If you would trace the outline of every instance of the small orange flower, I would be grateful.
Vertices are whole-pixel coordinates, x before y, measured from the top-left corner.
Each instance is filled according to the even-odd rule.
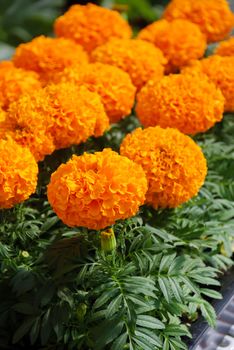
[[[173,72],[177,70],[181,67],[185,65],[193,59],[201,58],[204,54],[206,47],[206,42],[205,37],[200,30],[198,26],[186,20],[180,20],[180,19],[169,22],[164,19],[154,22],[141,30],[138,35],[138,38],[148,41],[152,43],[162,51],[168,61],[168,64],[166,68],[167,72]]]
[[[97,48],[91,55],[91,60],[113,65],[120,68],[129,74],[131,78],[134,85],[139,89],[152,77],[155,76],[159,78],[163,77],[164,71],[164,66],[167,62],[161,51],[152,44],[142,40],[126,39],[113,39],[105,44]]]
[[[122,144],[120,150],[121,154],[141,165],[147,176],[149,187],[146,196],[146,202],[156,208],[160,207],[165,208],[167,207],[172,208],[176,207],[185,202],[197,194],[205,179],[207,171],[206,160],[199,146],[189,137],[175,129],[169,128],[163,129],[159,126],[155,127],[150,127],[143,130],[139,128],[132,133],[127,135]]]
[[[215,54],[221,56],[234,56],[234,37],[231,37],[231,38],[225,41],[221,42],[218,46],[215,51]]]
[[[225,99],[225,103],[224,110],[228,112],[234,112],[234,97],[233,99],[234,93],[234,56],[224,56],[214,55],[198,61],[191,62],[190,66],[184,68],[182,72],[188,74],[194,75],[198,75],[205,74],[209,79],[211,81],[216,85],[216,87],[220,89]]]
[[[35,192],[36,187],[37,183],[37,179],[38,169],[37,164],[33,156],[27,148],[23,148],[10,138],[5,139],[7,140],[0,140],[0,155],[1,153],[0,162],[0,208],[10,208],[17,204],[22,202],[29,198],[30,195]]]
[[[137,97],[137,101],[136,112],[141,122],[145,127],[150,126],[173,127],[187,134],[194,134],[205,131],[212,127],[215,123],[221,120],[223,116],[224,104],[224,98],[221,92],[213,83],[208,80],[206,76],[194,76],[179,74],[171,75],[163,77],[160,81],[150,81],[142,88]]]
[[[16,101],[21,95],[31,91],[36,90],[41,87],[41,83],[39,81],[39,77],[37,73],[29,71],[24,70],[20,68],[15,67],[12,62],[8,61],[2,61],[0,64],[0,105],[5,109],[9,108],[10,103]]]
[[[17,101],[10,105],[6,118],[0,125],[0,136],[5,137],[9,134],[17,142],[22,145],[30,148],[37,161],[43,160],[46,154],[50,154],[56,149],[67,147],[86,141],[89,136],[101,136],[109,126],[109,121],[99,96],[97,93],[89,91],[85,86],[78,87],[71,83],[61,83],[59,84],[53,84],[49,85],[45,88],[23,96]]]
[[[229,7],[228,1],[224,0],[171,0],[165,11],[164,16],[167,20],[172,20],[180,18],[182,19],[186,19],[198,25],[203,33],[206,35],[208,42],[214,42],[222,40],[229,34],[233,27],[234,22],[234,18],[232,13]]]
[[[50,101],[45,91],[41,88],[28,94],[23,95],[15,102],[10,105],[4,121],[0,125],[0,137],[5,138],[9,135],[20,145],[29,148],[37,161],[43,160],[46,154],[50,154],[54,151],[55,147],[53,139],[48,130],[50,124],[51,126],[50,116],[52,112]]]
[[[103,151],[92,154],[85,153],[81,156],[73,156],[72,159],[65,164],[60,165],[58,169],[52,174],[51,180],[48,186],[48,198],[52,207],[61,220],[68,226],[83,226],[96,230],[104,228],[115,223],[116,220],[130,217],[136,214],[140,205],[144,203],[147,186],[147,181],[144,173],[141,167],[125,157],[121,156],[110,149],[104,149]]]
[[[17,47],[13,59],[14,64],[19,67],[37,72],[41,78],[44,83],[52,79],[53,81],[54,74],[63,71],[67,67],[74,64],[84,64],[88,62],[88,57],[82,47],[76,44],[72,41],[68,39],[62,38],[54,38],[46,37],[42,35],[33,39],[32,41],[27,43],[21,44]]]
[[[55,32],[57,36],[71,39],[84,47],[86,51],[90,52],[99,46],[103,44],[113,37],[118,38],[130,38],[132,34],[131,26],[122,18],[118,12],[113,11],[90,3],[84,6],[80,5],[74,5],[62,16],[58,17],[55,23]]]
[[[49,96],[52,113],[50,116],[51,124],[49,131],[53,137],[57,149],[58,148],[63,148],[86,141],[91,136],[101,136],[109,127],[109,121],[100,98],[98,94],[90,91],[84,86],[77,86],[73,83],[65,82],[64,83],[48,85],[45,89],[45,93]]]
[[[130,114],[134,103],[136,90],[132,83],[130,78],[127,73],[116,67],[110,65],[99,63],[92,63],[94,64],[89,64],[84,67],[76,66],[67,68],[57,76],[57,81],[70,82],[80,85],[84,85],[91,91],[98,93],[100,96],[106,112],[109,118],[111,123],[116,122]]]

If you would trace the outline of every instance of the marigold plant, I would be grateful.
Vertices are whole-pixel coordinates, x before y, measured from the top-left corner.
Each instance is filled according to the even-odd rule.
[[[68,82],[64,82],[64,83],[48,85],[45,89],[45,93],[49,96],[51,109],[51,113],[50,117],[51,121],[49,131],[53,137],[56,148],[63,148],[86,141],[91,136],[101,136],[109,127],[109,120],[105,112],[103,105],[99,96],[97,93],[89,91],[85,86],[76,86],[75,84]]]
[[[179,74],[173,74],[164,77],[159,81],[150,81],[142,88],[137,97],[137,101],[136,112],[141,122],[145,127],[158,125],[162,127],[171,127],[176,128],[182,132],[188,134],[194,134],[206,131],[223,118],[224,104],[224,98],[221,92],[213,83],[208,80],[206,76],[195,76]]]
[[[167,7],[165,11],[164,16],[167,20],[173,20],[179,18],[186,19],[198,25],[207,38],[208,42],[214,42],[219,41],[223,39],[229,34],[233,27],[234,23],[234,19],[233,15],[231,11],[227,0],[194,0],[196,1],[188,0],[172,0]]]
[[[74,83],[78,85],[84,85],[91,91],[97,92],[100,96],[106,112],[111,122],[113,123],[130,114],[135,98],[135,89],[128,74],[116,67],[110,65],[99,63],[92,63],[94,64],[89,64],[84,67],[78,65],[67,68],[57,76],[57,81]]]
[[[219,44],[215,51],[215,54],[221,56],[234,56],[234,37],[232,37],[229,39],[224,41]]]
[[[51,107],[50,100],[45,92],[42,88],[37,91],[32,92],[29,94],[22,95],[18,100],[10,105],[4,121],[0,125],[0,137],[4,138],[9,135],[19,144],[23,146],[27,146],[37,161],[43,160],[46,154],[50,154],[54,151],[55,147],[53,139],[48,130],[51,123],[50,116],[53,112]]]
[[[64,38],[52,38],[41,35],[41,36],[35,38],[31,41],[27,43],[20,44],[16,49],[15,54],[13,57],[13,61],[16,66],[19,67],[37,72],[45,83],[53,78],[55,74],[62,71],[67,67],[74,64],[83,64],[88,62],[88,57],[86,53],[81,46],[76,44],[72,41],[68,39]]]
[[[197,194],[205,179],[207,171],[206,160],[200,148],[190,137],[183,134],[175,129],[170,128],[162,129],[160,126],[146,128],[143,131],[140,127],[132,133],[127,135],[122,144],[120,149],[121,155],[125,156],[142,166],[147,176],[149,188],[146,197],[146,202],[156,208],[160,207],[165,208],[167,207],[172,208],[176,207],[185,202]]]
[[[164,75],[164,66],[167,62],[162,52],[152,44],[142,40],[120,39],[112,39],[107,43],[99,47],[94,51],[93,51],[91,56],[91,60],[109,64],[116,66],[122,69],[129,74],[131,78],[134,85],[139,89],[153,76],[160,78]]]
[[[57,18],[55,22],[55,33],[60,37],[64,37],[72,39],[77,43],[83,46],[86,51],[90,52],[99,46],[103,44],[113,37],[118,38],[130,38],[132,34],[131,28],[127,22],[121,16],[118,12],[97,6],[90,3],[84,6],[80,5],[74,5],[63,15]]]
[[[17,204],[22,202],[29,198],[30,195],[35,192],[36,187],[37,183],[37,179],[38,169],[37,164],[33,156],[29,150],[19,145],[13,140],[10,137],[5,140],[1,139],[0,142],[0,155],[1,153],[0,162],[0,209],[6,208],[10,208]]]
[[[2,61],[0,64],[0,105],[5,109],[9,108],[9,104],[17,100],[21,95],[32,91],[37,89],[41,87],[41,83],[40,83],[38,74],[34,72],[24,70],[20,68],[16,68],[12,62],[8,61]]]
[[[104,228],[115,223],[116,220],[130,217],[136,214],[139,208],[144,202],[147,189],[147,181],[141,166],[109,149],[104,149],[103,151],[92,154],[85,153],[81,156],[74,156],[65,164],[60,165],[58,169],[52,174],[51,180],[48,186],[48,198],[52,207],[61,220],[69,226],[83,226],[96,230]]]
[[[224,110],[228,112],[234,112],[234,97],[233,99],[234,93],[234,56],[224,56],[214,55],[198,61],[191,62],[190,66],[183,68],[182,72],[187,74],[196,75],[205,74],[209,79],[211,81],[220,89],[225,99],[225,103]]]
[[[180,19],[170,22],[164,19],[154,22],[141,30],[138,35],[138,38],[148,41],[152,43],[162,51],[168,61],[168,64],[166,68],[167,72],[172,72],[185,65],[193,59],[201,58],[204,54],[206,47],[206,41],[205,37],[200,30],[198,26],[186,20],[180,20]]]

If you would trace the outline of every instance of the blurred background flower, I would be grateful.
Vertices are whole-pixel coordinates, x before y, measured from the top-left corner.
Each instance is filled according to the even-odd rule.
[[[160,18],[164,7],[168,2],[168,0],[98,0],[94,1],[80,0],[10,0],[0,0],[0,60],[10,58],[16,46],[20,43],[30,41],[32,38],[41,34],[48,35],[52,35],[52,28],[55,18],[62,13],[73,4],[85,4],[89,2],[95,3],[106,7],[118,10],[126,16],[132,25],[135,31]],[[229,0],[233,10],[234,10],[234,0]]]

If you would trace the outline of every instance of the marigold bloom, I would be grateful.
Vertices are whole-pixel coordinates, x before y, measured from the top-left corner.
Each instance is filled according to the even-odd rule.
[[[67,147],[86,141],[89,136],[101,136],[109,126],[109,121],[99,96],[97,93],[89,91],[85,86],[78,87],[71,83],[61,83],[59,84],[53,84],[49,85],[45,88],[23,96],[17,101],[10,105],[5,121],[0,124],[0,136],[4,137],[10,134],[20,145],[28,146],[35,157],[37,161],[43,160],[45,155],[50,154],[56,149]]]
[[[142,166],[147,176],[149,188],[146,197],[146,202],[156,208],[160,207],[165,208],[165,207],[174,208],[187,201],[197,194],[205,179],[207,171],[206,160],[199,146],[189,137],[175,129],[169,128],[163,129],[159,126],[155,127],[150,127],[143,130],[139,128],[132,133],[127,135],[122,144],[120,149],[121,155],[125,156]]]
[[[80,5],[73,5],[63,16],[59,16],[55,22],[55,32],[57,36],[71,39],[84,47],[86,51],[90,52],[99,46],[103,44],[113,37],[118,38],[130,38],[132,34],[131,26],[126,22],[117,11],[113,11],[90,3],[84,6]]]
[[[233,15],[226,0],[194,0],[196,1],[188,0],[172,0],[167,7],[165,11],[164,16],[167,20],[173,20],[179,18],[186,19],[198,25],[203,33],[206,35],[208,42],[212,42],[219,41],[225,38],[233,28],[234,21],[233,20]]]
[[[106,112],[111,122],[113,123],[130,114],[132,108],[134,104],[136,90],[132,83],[128,74],[116,67],[100,63],[92,63],[94,64],[89,64],[84,67],[76,66],[67,68],[56,77],[58,81],[74,83],[78,85],[84,85],[91,91],[97,92],[100,96]]]
[[[143,170],[139,165],[109,149],[104,149],[103,151],[92,154],[85,153],[81,156],[74,156],[65,164],[60,165],[58,169],[52,174],[51,180],[48,186],[48,198],[51,205],[56,213],[63,222],[69,226],[83,226],[96,230],[104,228],[115,223],[116,220],[130,217],[136,214],[140,205],[144,203],[147,186],[147,181]]]
[[[212,127],[215,123],[221,120],[223,116],[224,104],[224,98],[221,92],[213,83],[208,80],[206,76],[194,76],[178,74],[174,75],[164,76],[160,81],[150,81],[142,88],[137,97],[137,101],[136,112],[141,122],[145,127],[150,126],[172,127],[177,129],[186,134],[194,134],[205,131]]]
[[[45,89],[45,93],[49,96],[52,113],[50,117],[52,123],[49,130],[55,142],[56,148],[63,148],[86,141],[91,136],[101,136],[109,126],[109,121],[100,98],[98,94],[90,91],[84,86],[77,86],[74,84],[67,82],[48,85]]]
[[[53,139],[48,130],[49,126],[51,126],[50,116],[53,111],[51,107],[50,101],[47,95],[43,89],[38,89],[40,90],[23,95],[15,102],[10,105],[4,121],[0,125],[0,137],[4,138],[9,135],[20,145],[28,147],[37,161],[43,160],[46,154],[50,154],[54,151],[55,147]]]
[[[220,89],[225,99],[225,103],[224,110],[228,112],[234,112],[234,97],[233,99],[234,93],[234,56],[222,56],[214,55],[198,61],[191,62],[190,66],[184,68],[182,72],[193,75],[205,74],[209,79],[211,81]]]
[[[42,35],[33,39],[31,42],[20,44],[16,49],[13,59],[14,64],[19,67],[37,72],[40,76],[44,83],[52,79],[53,81],[54,74],[63,71],[67,67],[74,64],[83,64],[88,62],[88,57],[86,53],[81,46],[76,44],[72,41],[68,39],[62,38],[54,38],[46,37]]]
[[[0,155],[1,153],[0,162],[0,208],[9,208],[29,198],[30,195],[35,191],[37,183],[37,179],[38,169],[37,164],[32,154],[27,148],[23,148],[10,138],[4,140],[0,140]]]
[[[148,41],[152,43],[162,51],[168,61],[167,72],[172,72],[185,65],[193,59],[197,59],[203,56],[206,48],[206,41],[205,37],[200,30],[198,26],[186,20],[180,20],[180,19],[169,22],[164,19],[154,22],[141,30],[138,35],[138,38]]]
[[[20,68],[15,67],[12,62],[6,61],[2,61],[0,64],[0,104],[2,108],[7,109],[11,103],[17,100],[21,95],[31,91],[36,90],[41,87],[41,83],[40,83],[38,74],[34,72],[24,70]]]
[[[1,127],[1,123],[5,121],[6,116],[6,112],[0,107],[0,129]],[[1,136],[1,131],[0,134]]]
[[[215,54],[221,56],[234,56],[234,37],[231,37],[231,38],[225,41],[221,42],[218,46],[215,51]]]
[[[97,48],[91,55],[91,60],[113,65],[120,68],[129,74],[131,78],[134,85],[139,89],[153,76],[162,77],[164,73],[164,66],[167,62],[161,51],[152,44],[142,40],[127,39],[123,40],[119,39],[112,39],[107,43]]]

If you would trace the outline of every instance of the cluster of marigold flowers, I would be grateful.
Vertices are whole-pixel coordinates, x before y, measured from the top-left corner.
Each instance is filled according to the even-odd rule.
[[[138,128],[124,139],[120,148],[120,154],[108,149],[92,154],[75,155],[65,164],[60,165],[52,176],[48,189],[48,199],[54,210],[64,223],[70,226],[85,226],[92,229],[101,229],[111,225],[117,220],[135,215],[143,204],[151,205],[155,208],[177,207],[197,194],[205,179],[207,171],[206,160],[199,146],[188,136],[207,131],[223,118],[223,112],[234,112],[234,38],[227,39],[233,27],[234,17],[226,0],[172,0],[167,7],[162,18],[144,28],[133,38],[132,29],[118,12],[90,4],[85,6],[74,5],[54,22],[55,38],[40,36],[27,43],[18,46],[11,61],[0,62],[0,208],[9,208],[27,199],[36,190],[38,169],[37,163],[56,150],[84,142],[91,136],[97,137],[103,135],[113,124],[130,115],[136,99],[136,113],[144,129]],[[211,56],[204,58],[207,44],[223,40]]]

